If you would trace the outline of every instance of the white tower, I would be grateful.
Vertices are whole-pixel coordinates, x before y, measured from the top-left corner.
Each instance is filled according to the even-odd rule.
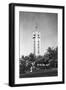
[[[36,54],[36,35],[34,31],[33,33],[33,52],[35,56]]]
[[[36,30],[34,33],[33,31],[33,52],[35,56],[36,54],[36,56],[40,55],[40,32],[37,31],[37,28],[38,28],[36,24],[36,28],[35,26]]]
[[[40,55],[40,32],[38,32],[37,35],[37,55]]]

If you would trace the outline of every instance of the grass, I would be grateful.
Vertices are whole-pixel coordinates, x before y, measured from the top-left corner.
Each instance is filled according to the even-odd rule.
[[[36,72],[32,72],[24,74],[20,74],[20,78],[24,78],[33,77],[46,77],[53,76],[57,76],[58,74],[57,68],[53,68],[55,69],[49,69],[43,70]]]

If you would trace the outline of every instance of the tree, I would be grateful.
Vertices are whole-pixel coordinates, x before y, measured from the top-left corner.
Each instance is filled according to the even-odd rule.
[[[30,61],[34,62],[35,60],[36,59],[34,54],[30,53],[29,57]]]
[[[26,68],[26,64],[24,60],[20,59],[20,65],[19,63],[20,69],[20,74],[26,73],[25,72]]]
[[[25,56],[24,60],[25,58],[25,61],[29,61],[29,56]]]
[[[24,59],[24,55],[23,54],[21,58]]]
[[[49,55],[49,59],[50,67],[53,68],[51,67],[56,68],[57,68],[57,66],[58,60],[57,62],[58,58],[58,47],[54,48],[49,47],[47,50],[47,51]]]

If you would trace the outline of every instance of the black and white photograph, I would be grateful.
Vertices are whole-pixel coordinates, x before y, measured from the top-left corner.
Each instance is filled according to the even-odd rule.
[[[59,84],[64,83],[64,6],[58,6],[46,5],[28,4],[17,4],[13,3],[9,5],[9,35],[10,40],[9,45],[10,48],[8,49],[10,50],[9,55],[9,85],[12,86],[21,86],[38,85]]]
[[[28,12],[19,12],[19,30],[20,36],[19,34],[20,44],[19,48],[20,47],[19,53],[20,51],[19,67],[20,65],[19,69],[20,69],[19,75],[20,73],[20,78],[25,77],[39,77],[37,76],[41,77],[44,76],[42,77],[53,76],[57,76],[58,74],[58,35],[57,37],[58,33],[58,16],[57,14],[49,13],[44,13]]]

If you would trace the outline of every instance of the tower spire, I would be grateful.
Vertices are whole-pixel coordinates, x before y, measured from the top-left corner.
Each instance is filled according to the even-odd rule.
[[[39,30],[38,29],[38,24],[36,22],[35,31]]]

